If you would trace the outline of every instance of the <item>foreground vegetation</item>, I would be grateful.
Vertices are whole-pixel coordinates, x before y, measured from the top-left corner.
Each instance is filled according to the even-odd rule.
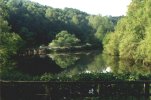
[[[151,80],[151,74],[149,74],[145,75],[145,76],[141,74],[137,75],[129,73],[122,74],[106,73],[83,73],[71,76],[65,76],[67,75],[61,76],[55,75],[47,73],[43,74],[45,75],[32,77],[28,75],[27,75],[17,72],[18,73],[15,72],[11,73],[11,75],[9,75],[3,76],[2,80],[21,81],[61,81],[59,82],[66,81],[139,81],[146,80],[144,81]]]

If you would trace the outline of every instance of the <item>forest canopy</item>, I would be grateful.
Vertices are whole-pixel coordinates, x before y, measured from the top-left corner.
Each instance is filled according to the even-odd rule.
[[[58,33],[64,30],[66,30],[70,33],[74,34],[82,43],[101,43],[102,39],[106,33],[114,30],[114,26],[116,23],[119,17],[114,17],[108,16],[110,17],[98,15],[91,15],[73,8],[67,8],[63,9],[53,8],[48,6],[44,6],[37,3],[32,2],[28,0],[1,0],[3,3],[4,8],[6,8],[7,15],[6,19],[8,22],[9,26],[12,26],[11,31],[17,33],[22,39],[26,41],[27,45],[26,46],[30,47],[42,45],[42,44],[47,45],[53,40]]]

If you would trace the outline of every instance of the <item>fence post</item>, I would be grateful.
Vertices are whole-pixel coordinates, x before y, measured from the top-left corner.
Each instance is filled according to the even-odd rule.
[[[149,84],[150,85],[149,83],[145,83],[145,96],[146,100],[149,100],[150,92],[149,91],[149,86],[150,88]]]

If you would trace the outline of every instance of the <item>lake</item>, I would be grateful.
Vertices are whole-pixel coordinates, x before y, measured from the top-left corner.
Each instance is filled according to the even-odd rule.
[[[1,70],[0,72],[1,76],[1,80],[6,81],[51,81],[71,81],[83,81],[88,82],[83,85],[80,85],[81,83],[68,84],[54,85],[51,83],[51,86],[45,84],[41,84],[37,85],[32,83],[29,86],[29,83],[24,84],[12,83],[7,86],[7,83],[2,86],[3,91],[2,93],[5,99],[5,100],[9,100],[11,98],[7,98],[6,94],[15,99],[18,100],[22,97],[22,100],[29,99],[29,100],[34,98],[38,100],[39,96],[33,96],[33,98],[26,98],[34,94],[32,93],[39,94],[37,93],[28,91],[42,91],[46,94],[50,94],[46,90],[53,90],[54,96],[50,96],[54,98],[57,98],[61,93],[57,91],[61,91],[63,93],[68,93],[69,90],[78,93],[82,94],[85,89],[84,93],[88,93],[92,88],[94,91],[98,91],[100,86],[97,82],[90,85],[87,84],[91,81],[94,82],[100,80],[106,81],[123,80],[130,81],[141,80],[145,80],[149,81],[151,77],[151,68],[149,65],[145,65],[131,61],[127,60],[122,60],[115,56],[110,56],[102,53],[101,50],[94,50],[92,51],[70,52],[63,52],[57,53],[55,52],[43,55],[34,55],[20,56],[16,57],[12,60],[1,64]],[[98,96],[104,96],[102,100],[119,100],[124,95],[127,99],[122,100],[138,100],[137,96],[143,94],[145,89],[144,86],[144,82],[138,85],[132,84],[127,85],[123,84],[115,83],[107,84],[109,83],[101,83],[104,85],[101,85],[103,92]],[[60,95],[62,96],[55,100],[63,100],[61,99],[74,100],[100,100],[100,97],[97,96],[99,92],[94,92],[94,95],[90,95],[90,97],[84,96],[76,97],[72,95],[69,98],[66,94]],[[54,100],[49,98],[51,97],[46,95],[41,95],[42,100]],[[125,89],[132,94],[139,93],[135,96],[128,96],[124,93]],[[108,92],[110,96],[106,96],[106,92],[108,89],[113,91]],[[151,87],[150,82],[148,85],[149,89],[148,91],[151,91]],[[145,100],[145,97],[140,97],[140,100]],[[15,94],[22,95],[16,98]],[[122,96],[118,96],[118,94],[122,94]],[[112,93],[118,93],[116,95]],[[72,87],[77,87],[76,89]],[[75,75],[79,75],[78,77]]]
[[[67,52],[53,53],[42,55],[18,56],[20,57],[13,58],[15,59],[11,61],[11,60],[5,63],[1,64],[1,76],[2,80],[28,80],[25,78],[32,77],[40,77],[43,75],[48,73],[53,75],[62,76],[62,75],[71,76],[81,73],[104,73],[123,74],[128,73],[132,75],[133,75],[134,78],[138,78],[134,76],[136,75],[143,75],[143,76],[151,74],[151,66],[147,65],[144,65],[140,63],[136,63],[132,61],[126,60],[121,60],[117,57],[115,56],[111,56],[104,54],[101,53],[101,50],[96,50],[94,51],[72,52]]]

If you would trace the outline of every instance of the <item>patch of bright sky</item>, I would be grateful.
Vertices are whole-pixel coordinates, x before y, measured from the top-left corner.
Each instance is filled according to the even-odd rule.
[[[127,11],[127,6],[130,4],[131,0],[30,0],[36,2],[37,2],[43,5],[47,5],[52,7],[55,8],[60,8],[62,9],[66,7],[71,8],[75,8],[88,13],[90,14],[94,14],[98,15],[99,14],[104,16],[107,15],[107,16],[109,15],[116,16],[125,15]]]

